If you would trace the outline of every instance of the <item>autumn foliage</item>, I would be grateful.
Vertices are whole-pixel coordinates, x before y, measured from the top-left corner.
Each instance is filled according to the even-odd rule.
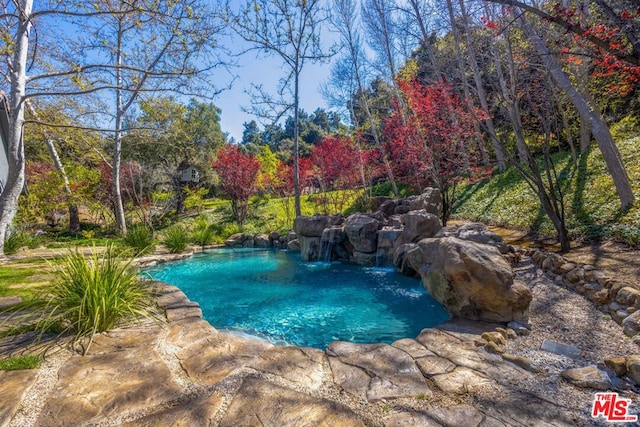
[[[231,199],[232,210],[238,224],[242,225],[246,217],[248,208],[248,203],[249,199],[256,191],[258,173],[260,169],[260,164],[259,160],[238,150],[237,146],[233,145],[225,145],[218,153],[217,159],[211,164],[219,177],[222,190]]]
[[[384,131],[392,161],[396,178],[410,185],[417,192],[426,186],[437,186],[445,197],[445,209],[443,220],[448,216],[447,200],[452,197],[452,192],[459,181],[473,177],[478,169],[475,148],[473,121],[484,117],[482,111],[464,103],[454,92],[452,86],[445,82],[425,86],[415,78],[407,80],[399,80],[398,85],[406,100],[406,109],[396,103],[393,114],[386,120]]]
[[[357,185],[359,173],[358,170],[358,163],[359,153],[353,142],[349,137],[342,135],[334,135],[325,138],[311,150],[311,160],[316,169],[315,174],[317,176],[321,189],[328,190],[352,188]]]

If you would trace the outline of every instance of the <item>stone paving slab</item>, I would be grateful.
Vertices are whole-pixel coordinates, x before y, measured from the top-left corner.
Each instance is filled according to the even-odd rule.
[[[318,349],[288,346],[290,347],[274,347],[257,356],[254,360],[249,362],[247,366],[254,369],[276,375],[287,380],[304,386],[311,389],[317,389],[322,385],[324,377],[323,368],[323,363],[326,360],[324,351]]]
[[[134,421],[123,424],[123,427],[185,427],[206,426],[213,425],[215,417],[220,410],[224,402],[223,396],[214,392],[205,394],[186,402],[181,402],[174,406],[162,409],[149,415],[139,418]]]
[[[35,382],[38,372],[37,370],[17,370],[15,371],[0,371],[0,427],[8,426],[10,421],[14,416],[22,402],[27,391]]]
[[[233,373],[245,367],[260,355],[275,346],[265,341],[257,339],[247,339],[224,333],[216,333],[183,348],[179,349],[176,353],[181,365],[189,377],[205,384],[210,385],[218,383]]]
[[[423,376],[411,356],[404,351],[392,346],[383,344],[356,344],[342,341],[331,343],[327,350],[332,369],[339,372],[334,374],[334,381],[349,390],[360,396],[365,395],[368,400],[372,401],[384,399],[430,394],[431,392]],[[365,386],[364,376],[358,371],[363,371],[370,379],[366,383],[366,390],[353,388]],[[340,364],[332,363],[335,358],[339,360]],[[351,377],[358,380],[353,381]]]
[[[248,377],[244,381],[220,423],[219,427],[258,426],[335,427],[353,427],[364,426],[363,422],[346,406],[335,402],[306,395],[259,379]]]
[[[68,359],[58,372],[58,379],[36,423],[39,426],[50,427],[74,426],[156,406],[168,401],[177,399],[181,391],[170,370],[155,349],[161,330],[159,326],[149,326],[131,330],[120,330],[97,336],[88,354],[84,356],[75,355]]]

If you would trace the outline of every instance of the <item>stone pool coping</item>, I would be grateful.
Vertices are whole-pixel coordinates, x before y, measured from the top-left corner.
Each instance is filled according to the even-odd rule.
[[[533,391],[546,381],[557,381],[476,346],[474,342],[482,332],[494,329],[496,325],[456,320],[425,330],[418,337],[401,339],[390,345],[334,342],[325,350],[297,347],[277,347],[262,340],[246,338],[218,331],[203,319],[200,307],[176,287],[158,282],[149,282],[155,287],[158,303],[165,313],[164,320],[119,329],[97,336],[89,354],[83,357],[64,349],[47,359],[43,367],[36,371],[0,372],[0,401],[5,402],[0,409],[0,426],[28,425],[57,426],[86,424],[143,426],[168,425],[344,425],[403,426],[470,425],[564,425],[587,424],[578,408],[567,408]]]

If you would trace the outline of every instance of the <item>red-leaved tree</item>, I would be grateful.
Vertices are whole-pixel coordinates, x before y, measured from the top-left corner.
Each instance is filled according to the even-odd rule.
[[[218,153],[217,159],[211,164],[219,177],[223,191],[230,199],[234,216],[238,225],[242,226],[247,214],[249,197],[256,193],[257,176],[260,168],[260,164],[259,160],[238,150],[237,146],[233,145],[224,145]]]
[[[341,189],[349,189],[357,186],[359,178],[358,166],[359,162],[359,154],[355,145],[349,137],[342,135],[335,135],[323,138],[320,143],[313,147],[311,154],[311,159],[312,163],[315,168],[315,174],[323,191]]]
[[[350,199],[350,193],[338,190],[354,189],[362,184],[362,173],[360,169],[362,162],[361,154],[351,138],[343,135],[334,135],[323,138],[320,143],[313,147],[311,154],[314,174],[324,195],[319,199],[326,214],[339,212],[343,211]]]
[[[451,85],[445,82],[425,86],[415,79],[401,80],[397,83],[406,100],[406,110],[396,105],[392,114],[386,121],[384,131],[398,179],[407,183],[415,190],[420,190],[426,186],[435,186],[441,190],[443,197],[443,224],[448,219],[457,183],[464,179],[473,179],[479,177],[479,169],[473,141],[475,134],[473,126],[474,120],[484,118],[484,113],[479,109],[470,110],[473,106],[464,104],[460,98],[454,93]]]

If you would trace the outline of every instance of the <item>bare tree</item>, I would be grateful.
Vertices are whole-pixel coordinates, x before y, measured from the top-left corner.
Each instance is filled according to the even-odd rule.
[[[346,97],[356,96],[359,105],[366,118],[369,129],[375,145],[380,152],[388,179],[391,184],[394,194],[398,194],[397,184],[386,152],[383,146],[376,123],[369,107],[369,102],[365,88],[366,76],[367,76],[365,55],[357,25],[358,14],[355,0],[333,0],[332,24],[340,36],[340,44],[344,53],[332,71],[332,82],[334,86],[346,86]],[[354,104],[350,101],[351,114],[352,120],[357,120],[357,116],[353,110]],[[352,123],[357,128],[361,123]]]
[[[120,191],[119,176],[121,145],[125,115],[132,109],[141,94],[163,90],[176,90],[203,93],[202,88],[193,88],[194,76],[202,75],[221,63],[210,56],[214,46],[212,37],[218,29],[204,17],[205,10],[198,0],[186,0],[175,2],[137,1],[133,3],[123,0],[66,4],[55,1],[43,5],[40,10],[33,10],[33,0],[10,1],[2,0],[4,26],[0,30],[3,36],[11,41],[2,53],[7,72],[1,72],[8,87],[10,108],[9,151],[9,178],[0,198],[0,254],[2,253],[6,234],[16,212],[18,198],[24,184],[24,150],[21,139],[25,122],[24,109],[29,99],[39,97],[49,98],[64,95],[77,97],[100,93],[107,104],[115,105],[112,110],[102,111],[101,130],[113,134],[113,187],[116,198],[115,214],[118,231],[124,234],[126,226]],[[30,46],[33,22],[46,29],[47,19],[63,26],[75,40],[66,39],[58,34],[54,39],[49,29],[38,34],[38,45]],[[44,61],[41,52],[49,57]],[[208,86],[209,93],[215,92]]]
[[[624,211],[633,205],[635,198],[628,176],[619,152],[608,127],[596,105],[592,105],[579,93],[563,70],[561,66],[553,56],[540,36],[524,18],[521,14],[518,20],[526,35],[534,47],[541,60],[560,89],[564,91],[567,97],[578,111],[581,117],[589,122],[593,135],[597,142],[615,186]]]
[[[227,1],[225,20],[235,32],[252,45],[248,51],[256,50],[266,55],[280,57],[286,68],[286,75],[281,79],[277,99],[272,98],[262,87],[257,87],[259,101],[276,112],[275,119],[279,119],[290,109],[294,109],[293,174],[295,208],[296,216],[301,215],[300,197],[301,193],[299,171],[299,93],[300,77],[305,63],[328,60],[334,53],[323,50],[320,38],[320,25],[327,18],[319,0],[250,0],[237,11],[232,8],[231,3]]]

